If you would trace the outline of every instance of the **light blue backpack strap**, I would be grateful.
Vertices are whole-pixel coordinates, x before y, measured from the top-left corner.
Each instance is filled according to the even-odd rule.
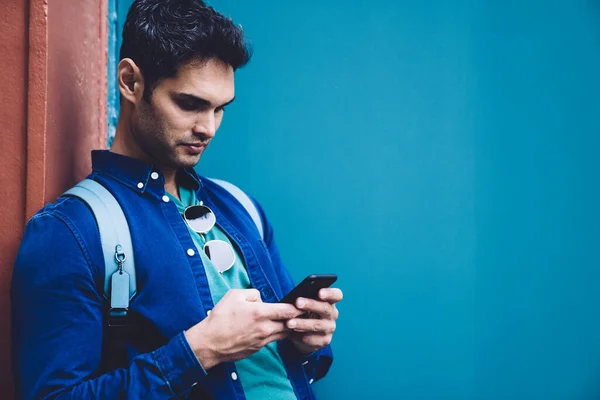
[[[120,310],[124,317],[129,306],[129,301],[136,293],[136,276],[134,255],[130,232],[127,221],[120,206],[112,194],[102,185],[92,179],[85,179],[63,194],[77,197],[86,202],[92,211],[97,222],[104,255],[105,269],[104,296],[111,302],[111,315],[113,310]],[[121,264],[122,269],[129,277],[128,281],[112,279],[113,275],[118,271]]]
[[[264,231],[263,227],[262,220],[256,207],[254,203],[246,193],[236,186],[228,182],[221,180],[209,178],[212,181],[225,189],[237,199],[244,207],[254,222],[259,232],[262,239],[264,239]]]

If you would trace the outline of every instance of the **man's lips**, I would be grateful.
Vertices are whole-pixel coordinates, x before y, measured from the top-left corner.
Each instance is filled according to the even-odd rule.
[[[199,153],[201,152],[207,147],[208,143],[203,142],[205,143],[200,142],[202,143],[184,143],[183,146],[187,148],[189,152],[195,153]]]

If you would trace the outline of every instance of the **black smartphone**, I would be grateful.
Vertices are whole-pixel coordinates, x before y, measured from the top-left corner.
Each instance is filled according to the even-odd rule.
[[[279,303],[284,303],[295,304],[296,299],[300,297],[318,300],[319,299],[318,294],[320,289],[330,287],[337,279],[337,274],[314,274],[308,276],[286,295]]]

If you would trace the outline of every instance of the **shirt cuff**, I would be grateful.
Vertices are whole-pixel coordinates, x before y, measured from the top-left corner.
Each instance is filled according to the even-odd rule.
[[[153,354],[157,365],[163,377],[174,395],[178,395],[186,391],[203,379],[207,374],[194,353],[185,336],[184,332],[182,332],[174,337],[164,346],[154,351]]]
[[[301,356],[302,363],[305,372],[310,384],[324,376],[330,367],[333,355],[330,346],[328,346],[309,354]]]

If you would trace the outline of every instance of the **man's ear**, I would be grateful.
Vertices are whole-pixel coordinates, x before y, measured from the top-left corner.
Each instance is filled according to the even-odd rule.
[[[144,91],[144,79],[140,69],[131,58],[124,58],[118,63],[117,71],[118,87],[121,95],[125,100],[135,104],[139,102],[142,99]]]

